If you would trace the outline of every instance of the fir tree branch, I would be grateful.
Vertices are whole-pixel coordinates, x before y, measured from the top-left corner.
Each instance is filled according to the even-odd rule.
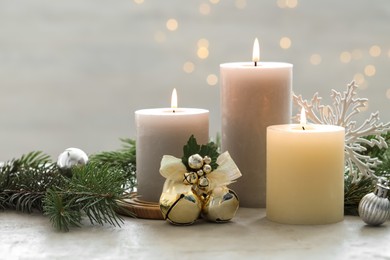
[[[85,214],[92,224],[103,224],[107,223],[118,227],[123,221],[121,217],[116,214],[117,205],[116,200],[121,199],[125,191],[125,184],[127,180],[125,173],[118,168],[105,164],[89,162],[86,166],[72,168],[72,176],[63,188],[52,188],[48,190],[47,195],[44,200],[44,212],[50,219],[54,228],[64,231],[68,231],[71,226],[81,226],[82,215]]]
[[[16,159],[6,162],[0,169],[0,206],[3,208],[10,208],[25,212],[31,212],[33,209],[42,210],[42,200],[48,187],[55,185],[61,185],[62,179],[55,165],[50,162],[49,157],[41,152],[31,152],[18,159]]]
[[[90,156],[89,161],[95,163],[103,164],[121,171],[126,175],[127,181],[125,185],[127,192],[131,192],[136,186],[136,148],[134,140],[125,138],[121,138],[122,148],[116,151],[107,151],[96,154]]]

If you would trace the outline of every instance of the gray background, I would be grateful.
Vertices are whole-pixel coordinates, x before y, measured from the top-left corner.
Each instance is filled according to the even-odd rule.
[[[331,88],[341,91],[358,74],[365,76],[358,95],[370,99],[368,111],[360,117],[367,117],[369,113],[379,110],[383,121],[389,121],[390,57],[390,2],[385,0],[370,1],[362,0],[298,1],[295,8],[282,7],[289,1],[223,0],[215,4],[209,1],[144,0],[141,4],[128,0],[0,0],[0,160],[7,160],[33,150],[42,150],[55,157],[67,147],[78,147],[89,153],[119,148],[119,137],[135,138],[134,111],[138,109],[169,106],[172,87],[178,88],[179,106],[209,109],[211,122],[210,136],[214,136],[220,129],[219,84],[211,86],[205,81],[209,74],[219,75],[219,63],[250,60],[254,38],[258,36],[261,47],[261,59],[267,61],[286,61],[294,64],[294,92],[301,94],[308,99],[318,91],[326,103],[330,103],[329,96]],[[209,42],[209,55],[206,60],[197,57],[197,41],[205,37]],[[171,18],[178,20],[178,29],[170,32],[165,23]],[[292,43],[290,48],[282,49],[279,44],[281,37],[289,37]],[[340,62],[340,55],[343,51],[353,54],[351,61],[347,63]],[[366,65],[375,65],[376,72],[374,76],[363,75]],[[183,72],[183,64],[189,61],[196,67],[192,73]],[[378,45],[382,51],[378,57],[370,55],[369,50],[374,45]],[[313,54],[321,55],[321,63],[314,65],[309,60]],[[200,6],[209,11],[206,15],[200,12]]]

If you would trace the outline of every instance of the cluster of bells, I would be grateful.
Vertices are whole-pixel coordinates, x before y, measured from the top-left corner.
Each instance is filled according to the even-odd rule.
[[[361,200],[359,204],[358,210],[359,214],[363,221],[369,225],[378,226],[382,224],[388,220],[390,216],[390,202],[387,196],[389,189],[388,183],[386,179],[379,178],[377,182],[376,187],[374,191],[364,196]]]
[[[183,182],[174,182],[167,180],[164,186],[163,192],[160,198],[160,208],[164,218],[174,225],[189,225],[193,223],[201,217],[209,221],[220,223],[229,221],[234,217],[239,206],[239,199],[235,192],[224,185],[215,187],[210,191],[209,186],[210,182],[207,176],[213,171],[211,164],[211,158],[207,156],[202,158],[199,154],[195,154],[189,157],[188,162],[191,171],[184,173]],[[184,184],[189,188],[184,189],[177,188]]]

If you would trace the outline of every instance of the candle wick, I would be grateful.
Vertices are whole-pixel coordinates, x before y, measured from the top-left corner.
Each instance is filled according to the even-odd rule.
[[[302,129],[305,130],[305,128],[306,127],[302,126]]]
[[[254,61],[254,66],[257,66],[257,61]]]

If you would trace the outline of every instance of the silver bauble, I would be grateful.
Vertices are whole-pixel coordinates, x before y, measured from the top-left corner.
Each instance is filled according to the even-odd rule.
[[[205,164],[203,167],[203,171],[207,174],[211,172],[212,171],[212,167],[208,164]]]
[[[191,155],[188,159],[188,163],[190,168],[194,169],[198,169],[202,168],[203,164],[203,158],[198,154],[193,154],[195,155]]]
[[[80,149],[76,148],[69,148],[64,151],[64,152],[60,154],[57,160],[57,164],[58,168],[64,170],[72,168],[73,166],[80,165],[85,165],[88,161],[88,157],[86,153]]]
[[[203,159],[204,163],[206,164],[210,164],[211,162],[211,158],[209,156],[205,156]]]
[[[226,222],[230,220],[234,217],[239,206],[239,201],[238,197],[236,193],[225,186],[221,186],[214,189],[208,197],[203,207],[202,212],[202,216],[206,219],[210,221],[217,222]]]
[[[364,196],[361,200],[359,204],[359,209],[358,207],[359,215],[363,221],[369,225],[377,226],[382,224],[389,218],[390,214],[390,202],[387,197],[387,193],[389,188],[385,183],[384,185],[380,179],[376,186],[375,191]]]

